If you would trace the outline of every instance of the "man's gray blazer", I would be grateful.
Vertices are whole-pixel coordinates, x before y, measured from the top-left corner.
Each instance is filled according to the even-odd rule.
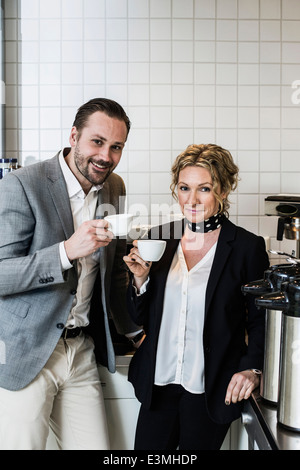
[[[66,185],[59,163],[58,154],[53,158],[18,170],[8,174],[0,182],[0,347],[0,387],[12,390],[22,389],[35,378],[50,357],[61,335],[63,327],[67,320],[77,288],[77,276],[75,267],[62,273],[59,251],[59,243],[69,238],[74,233],[73,220]],[[95,343],[100,340],[104,343],[98,349],[104,352],[104,360],[110,371],[115,372],[115,357],[109,329],[108,318],[111,312],[119,333],[127,333],[136,331],[137,327],[129,318],[126,308],[127,273],[122,259],[126,246],[126,240],[114,240],[105,248],[101,248],[97,253],[99,260],[99,275],[95,284],[94,291],[97,300],[93,302],[93,317],[100,317],[92,323],[104,331],[95,331]],[[119,196],[125,196],[125,189],[123,181],[117,174],[111,174],[99,194],[97,216],[102,218],[101,209],[108,202],[115,207],[117,213],[122,211],[124,207],[119,207]]]

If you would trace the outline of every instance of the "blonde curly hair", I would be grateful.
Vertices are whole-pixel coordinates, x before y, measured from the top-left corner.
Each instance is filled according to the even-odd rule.
[[[237,188],[239,167],[234,163],[231,153],[227,150],[215,144],[205,144],[197,145],[193,144],[188,146],[185,151],[178,155],[172,167],[172,182],[170,186],[174,199],[178,201],[176,190],[180,171],[189,166],[201,167],[207,169],[210,173],[213,185],[213,192],[220,205],[219,213],[226,215],[228,218],[228,210],[230,206],[228,198],[229,193]],[[223,200],[218,192],[218,187],[220,193],[226,194]]]

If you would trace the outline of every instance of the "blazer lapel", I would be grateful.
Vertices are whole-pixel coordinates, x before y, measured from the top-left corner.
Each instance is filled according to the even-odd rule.
[[[175,253],[182,236],[184,228],[183,221],[171,222],[173,223],[155,227],[150,230],[149,237],[151,239],[161,239],[167,241],[166,249],[161,259],[158,263],[153,266],[157,271],[157,275],[161,276],[161,281],[165,287],[165,285],[168,273]]]
[[[64,177],[59,164],[58,153],[53,159],[49,160],[47,168],[48,187],[50,194],[52,198],[65,233],[66,239],[70,237],[74,233],[74,229],[73,220],[69,198],[65,181]]]
[[[161,285],[165,286],[166,281],[172,261],[178,245],[179,241],[179,240],[172,239],[168,241],[167,240],[167,244],[165,252],[163,256],[160,261],[158,272],[158,274],[160,278]]]
[[[159,308],[156,309],[156,331],[159,331],[163,309],[163,303],[167,279],[171,264],[182,235],[183,225],[182,221],[179,222],[175,222],[161,226],[155,227],[150,231],[149,238],[156,239],[165,239],[167,243],[165,251],[160,261],[153,264],[151,269],[155,270],[155,275],[157,279],[157,286],[158,292],[156,293],[159,300]]]
[[[97,251],[99,261],[101,278],[102,294],[102,303],[106,312],[105,286],[105,277],[107,262],[107,247],[100,247]],[[106,215],[104,211],[105,205],[107,201],[107,193],[105,184],[102,189],[98,193],[98,203],[96,211],[96,219],[103,219]]]
[[[205,316],[206,316],[212,299],[219,279],[225,266],[232,249],[231,243],[235,237],[236,229],[234,225],[227,219],[226,219],[222,227],[218,241],[215,255],[212,267],[207,286],[206,294],[205,311]]]

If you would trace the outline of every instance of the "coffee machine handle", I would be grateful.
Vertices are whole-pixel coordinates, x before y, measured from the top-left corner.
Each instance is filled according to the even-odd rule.
[[[268,280],[264,279],[260,279],[260,280],[250,282],[250,283],[246,284],[241,287],[242,292],[244,295],[249,294],[251,294],[256,296],[264,294],[272,291],[272,286],[270,282]]]
[[[259,297],[255,298],[255,304],[257,308],[263,308],[271,310],[274,310],[287,311],[289,307],[289,300],[287,295],[286,292],[274,292],[266,294],[265,294]]]
[[[280,217],[278,218],[277,233],[277,240],[282,241],[283,239],[284,230],[284,226],[286,219],[285,217]]]

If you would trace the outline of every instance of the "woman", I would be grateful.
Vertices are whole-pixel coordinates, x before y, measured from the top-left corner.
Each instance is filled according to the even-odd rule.
[[[213,450],[220,449],[231,422],[240,416],[242,403],[259,384],[259,374],[263,364],[264,312],[256,309],[253,298],[245,297],[241,292],[241,286],[245,283],[262,277],[269,264],[263,239],[231,223],[228,218],[228,194],[237,187],[238,169],[228,151],[216,145],[191,145],[178,156],[172,168],[172,193],[177,195],[184,219],[171,225],[165,253],[159,262],[152,264],[140,258],[136,242],[128,255],[124,259],[132,273],[133,281],[129,291],[129,308],[135,323],[144,325],[146,337],[132,359],[128,376],[135,389],[136,396],[142,404],[137,425],[135,449],[174,449]],[[157,237],[157,232],[153,229],[149,237]],[[182,235],[177,237],[181,225],[183,226]],[[164,226],[159,231],[166,232]]]

